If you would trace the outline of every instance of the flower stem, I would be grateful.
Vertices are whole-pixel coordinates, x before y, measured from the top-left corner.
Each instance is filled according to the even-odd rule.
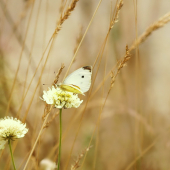
[[[16,170],[15,164],[13,156],[11,144],[11,140],[9,138],[8,142],[10,150],[12,161],[14,169],[15,170]]]
[[[61,146],[62,132],[62,109],[60,109],[59,118],[60,126],[59,139],[59,147],[58,160],[58,169],[56,170],[60,170],[60,166],[61,152]]]

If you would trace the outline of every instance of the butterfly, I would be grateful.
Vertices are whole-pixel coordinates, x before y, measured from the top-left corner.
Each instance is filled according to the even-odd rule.
[[[58,86],[63,90],[68,91],[74,93],[81,94],[85,95],[83,94],[88,91],[91,85],[92,68],[92,66],[86,66],[82,67],[78,69],[66,77],[66,78],[62,84]]]

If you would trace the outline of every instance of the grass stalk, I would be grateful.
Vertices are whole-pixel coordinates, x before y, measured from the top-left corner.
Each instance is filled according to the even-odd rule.
[[[9,138],[8,142],[11,156],[12,162],[14,169],[15,170],[16,170],[16,168],[13,155],[12,150],[11,144],[11,140]]]
[[[52,107],[51,106],[49,110],[48,110],[43,123],[40,130],[36,140],[33,146],[28,158],[24,168],[22,169],[25,170],[31,157],[34,150],[37,144],[43,130],[46,124],[49,114],[51,111]]]
[[[58,168],[57,169],[59,170],[60,168],[61,152],[61,146],[62,132],[62,109],[60,109],[59,116],[59,127],[60,125],[59,134],[59,146],[58,159],[58,166],[57,164]]]

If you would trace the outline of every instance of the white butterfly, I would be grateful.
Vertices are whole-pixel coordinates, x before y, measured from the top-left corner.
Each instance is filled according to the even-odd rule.
[[[75,93],[81,94],[85,95],[83,94],[88,91],[91,85],[92,66],[86,66],[82,67],[78,69],[72,73],[68,76],[66,78],[62,84],[58,86],[61,88],[61,89],[67,91]]]

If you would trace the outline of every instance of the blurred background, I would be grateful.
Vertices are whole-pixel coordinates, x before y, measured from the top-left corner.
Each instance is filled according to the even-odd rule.
[[[118,21],[114,26],[109,34],[102,56],[101,63],[99,60],[93,69],[92,83],[94,83],[89,93],[80,97],[84,102],[78,109],[67,109],[63,110],[63,137],[62,146],[61,169],[70,169],[79,155],[83,152],[84,156],[79,163],[80,169],[113,170],[131,169],[132,170],[165,170],[170,169],[170,135],[169,131],[170,123],[170,32],[170,23],[165,24],[162,28],[152,32],[143,43],[139,44],[137,50],[131,51],[131,58],[128,62],[126,67],[122,68],[108,97],[107,96],[109,90],[111,78],[107,76],[111,70],[115,71],[116,62],[124,57],[126,45],[130,47],[135,40],[153,23],[169,12],[170,1],[166,0],[159,1],[151,0],[138,0],[136,5],[136,1],[126,0],[122,8],[119,13]],[[45,104],[40,98],[43,94],[43,90],[47,90],[51,86],[58,71],[63,62],[65,67],[60,76],[59,82],[61,82],[71,62],[78,45],[90,21],[99,2],[98,0],[79,0],[68,19],[64,21],[61,29],[56,36],[52,46],[45,51],[47,45],[55,30],[62,11],[67,9],[71,1],[53,0],[0,0],[0,92],[1,96],[0,101],[0,117],[10,116],[17,117],[21,120],[26,122],[29,131],[23,139],[13,142],[14,156],[16,163],[17,169],[23,169],[29,153],[35,141],[42,124],[42,117],[44,112]],[[111,16],[115,8],[117,1],[106,0],[101,2],[98,10],[82,43],[69,72],[70,73],[80,67],[88,65],[93,65],[101,49],[108,32]],[[58,111],[55,107],[50,114],[49,123],[48,128],[44,129],[40,139],[30,161],[27,169],[39,169],[39,162],[47,157],[56,163],[58,150],[57,146],[58,142],[58,133],[59,127],[58,116],[54,117]],[[11,169],[11,161],[9,153],[9,148],[6,146],[4,150],[0,152],[0,169]],[[90,144],[91,146],[85,157],[84,151]],[[100,123],[96,123],[101,112]],[[103,85],[98,88],[101,83],[107,77]],[[42,70],[44,64],[46,64],[43,73]],[[45,61],[48,54],[49,54],[47,62]],[[98,127],[94,133],[96,125]],[[61,7],[66,4],[64,9]],[[97,68],[99,63],[99,71]]]

